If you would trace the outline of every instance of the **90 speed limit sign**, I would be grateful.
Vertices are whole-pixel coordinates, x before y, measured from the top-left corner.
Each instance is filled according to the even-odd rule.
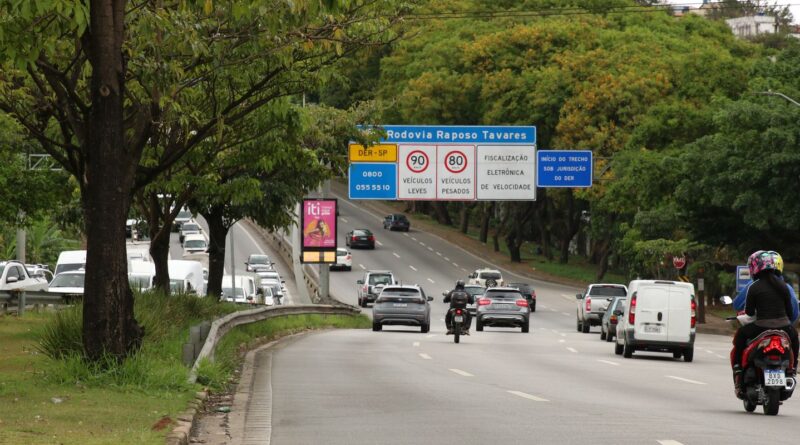
[[[436,199],[436,145],[418,145],[398,145],[398,199],[405,200],[429,200]]]

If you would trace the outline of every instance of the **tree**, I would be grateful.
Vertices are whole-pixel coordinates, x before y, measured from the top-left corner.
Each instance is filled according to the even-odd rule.
[[[304,78],[296,75],[297,69],[314,72],[357,48],[386,39],[398,12],[392,0],[326,2],[261,0],[225,3],[163,0],[133,4],[123,0],[83,0],[22,2],[6,0],[0,2],[0,49],[6,61],[0,83],[0,110],[14,117],[37,143],[79,181],[87,239],[87,276],[84,301],[83,338],[86,357],[97,361],[107,353],[121,360],[140,345],[143,332],[133,316],[133,295],[127,282],[124,226],[134,193],[177,164],[181,158],[206,141],[240,124],[253,112],[273,100],[300,89]],[[226,93],[209,97],[204,92],[216,82],[227,85]]]

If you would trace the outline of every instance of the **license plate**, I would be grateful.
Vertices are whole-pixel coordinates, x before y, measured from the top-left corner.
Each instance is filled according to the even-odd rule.
[[[409,305],[406,303],[394,303],[393,306],[396,307],[406,307]]]
[[[493,304],[492,307],[493,309],[502,310],[511,310],[515,307],[509,304]]]
[[[768,369],[764,371],[764,376],[765,386],[776,386],[785,387],[786,385],[785,373],[783,370],[775,369]]]
[[[456,315],[454,318],[455,322],[461,323],[462,321],[463,323],[463,316],[459,315]]]
[[[647,333],[661,333],[662,331],[662,327],[661,325],[651,324],[647,324],[645,325],[644,326],[644,332]]]

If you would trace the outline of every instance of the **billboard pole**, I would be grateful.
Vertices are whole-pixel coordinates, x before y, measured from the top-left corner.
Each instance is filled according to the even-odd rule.
[[[323,302],[327,302],[330,294],[330,265],[326,263],[321,263],[319,270],[320,297]],[[329,197],[330,193],[330,180],[326,179],[323,183],[322,188],[322,198],[325,199]]]
[[[292,259],[294,275],[297,288],[301,298],[305,302],[310,302],[310,298],[307,287],[305,283],[305,277],[302,264],[301,265],[300,257],[302,254],[301,244],[302,246],[302,233],[299,228],[301,223],[302,201],[301,201],[296,204],[295,211],[295,220],[292,226],[291,241],[292,239]]]

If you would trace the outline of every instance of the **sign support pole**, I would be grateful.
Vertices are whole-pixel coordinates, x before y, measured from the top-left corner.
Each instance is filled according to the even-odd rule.
[[[301,247],[302,243],[301,237],[303,232],[299,229],[302,209],[301,202],[298,202],[295,207],[295,221],[292,227],[291,237],[292,243],[292,259],[294,275],[297,289],[302,300],[306,302],[311,302],[305,280],[305,276],[300,259],[300,255],[302,255],[302,251]]]
[[[319,264],[319,298],[325,303],[330,295],[331,283],[331,265],[326,263]],[[326,198],[330,197],[331,191],[331,179],[326,179],[322,184],[322,197]]]

